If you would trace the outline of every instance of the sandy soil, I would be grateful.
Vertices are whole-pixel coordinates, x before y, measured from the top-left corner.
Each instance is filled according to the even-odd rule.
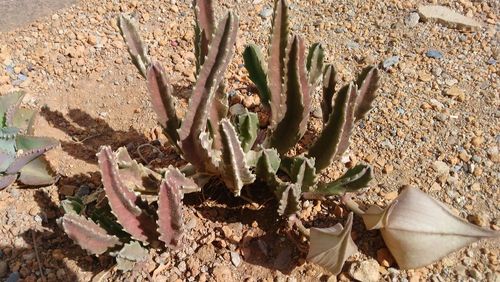
[[[151,250],[150,258],[138,271],[123,274],[113,269],[113,260],[110,256],[90,257],[62,233],[55,220],[62,215],[59,201],[83,189],[94,190],[101,185],[95,155],[100,145],[126,146],[138,157],[135,151],[141,144],[150,143],[156,146],[165,140],[157,126],[144,82],[131,63],[115,22],[119,13],[132,13],[141,23],[141,34],[149,44],[151,56],[163,63],[176,89],[188,89],[193,82],[194,58],[192,54],[193,17],[189,1],[108,1],[88,0],[55,12],[40,14],[41,18],[30,23],[17,19],[21,14],[32,15],[22,6],[9,6],[14,1],[0,1],[0,13],[10,15],[0,19],[0,94],[19,88],[28,92],[25,107],[42,108],[35,133],[61,139],[61,148],[48,153],[48,159],[61,178],[55,185],[38,189],[11,187],[0,192],[0,278],[18,273],[24,281],[86,281],[103,276],[110,281],[152,280],[159,281],[319,281],[352,280],[349,271],[363,261],[376,259],[381,280],[412,281],[499,281],[499,240],[482,241],[457,252],[430,266],[405,272],[382,256],[384,245],[378,231],[366,231],[360,219],[355,219],[353,236],[361,251],[349,259],[339,277],[332,276],[319,267],[305,263],[303,255],[279,229],[274,204],[260,210],[217,191],[207,191],[208,201],[202,202],[198,195],[187,199],[184,214],[188,231],[184,239],[184,247],[176,251]],[[500,126],[498,16],[499,6],[496,1],[443,1],[439,3],[483,22],[483,29],[473,32],[460,31],[434,22],[419,22],[410,27],[404,20],[422,3],[415,1],[291,1],[291,26],[293,31],[302,33],[308,44],[319,41],[324,44],[327,54],[326,60],[336,65],[341,83],[348,81],[365,65],[383,62],[394,55],[400,62],[383,72],[379,96],[370,115],[354,133],[347,157],[327,170],[323,178],[336,178],[349,166],[359,162],[371,163],[375,169],[375,180],[369,189],[359,194],[355,200],[363,203],[385,205],[395,198],[399,189],[406,185],[415,185],[450,206],[458,215],[486,228],[499,229]],[[237,54],[251,41],[266,46],[271,17],[265,14],[272,0],[221,1],[216,12],[220,16],[225,9],[234,9],[241,18]],[[336,198],[326,201],[307,201],[300,215],[309,226],[326,226],[345,221],[346,211]],[[255,93],[248,89],[249,81],[240,55],[236,55],[227,76],[229,86],[246,106],[255,107]],[[168,147],[162,165],[180,161]],[[444,58],[438,59],[425,55],[430,50],[440,51]],[[316,130],[317,118],[309,126],[312,136]],[[155,151],[145,154],[154,160]]]
[[[0,0],[0,32],[5,32],[28,24],[42,17],[48,16],[60,9],[67,7],[76,2],[73,0]]]

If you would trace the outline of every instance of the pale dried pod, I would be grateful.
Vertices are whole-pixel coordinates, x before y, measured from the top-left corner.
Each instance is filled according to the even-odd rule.
[[[311,244],[307,259],[309,261],[317,264],[332,272],[335,276],[340,273],[347,258],[357,252],[358,250],[351,236],[351,232],[353,220],[353,213],[351,212],[348,217],[344,227],[339,223],[332,227],[326,228],[310,228],[310,240]]]
[[[362,214],[366,229],[379,229],[387,246],[401,269],[412,269],[422,267],[433,263],[447,255],[483,238],[492,238],[500,236],[500,232],[485,229],[470,223],[456,216],[446,206],[415,187],[407,187],[400,194],[387,208],[383,209],[377,206],[372,206]]]

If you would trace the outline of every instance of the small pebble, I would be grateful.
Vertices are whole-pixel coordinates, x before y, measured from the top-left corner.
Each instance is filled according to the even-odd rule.
[[[427,72],[425,71],[419,71],[418,73],[418,77],[420,81],[427,82],[431,81],[433,78],[433,76]]]
[[[489,224],[489,220],[486,214],[482,213],[478,213],[470,215],[469,214],[468,220],[469,218],[469,221],[475,224],[480,226],[485,227]]]
[[[79,188],[73,185],[64,185],[59,189],[59,193],[67,197],[68,196],[73,196],[75,192],[75,191]]]
[[[427,57],[438,59],[442,59],[443,57],[443,56],[442,52],[437,50],[431,49],[429,50],[425,53]]]
[[[462,265],[458,265],[457,267],[456,265],[455,272],[460,276],[465,276],[466,274],[467,267],[466,269],[466,267]]]
[[[406,26],[411,27],[415,27],[418,23],[420,19],[419,13],[413,12],[406,17],[404,21]]]
[[[391,201],[398,197],[398,191],[392,191],[384,195],[384,199],[389,200],[387,201]]]
[[[442,68],[438,67],[434,67],[431,72],[432,72],[432,74],[439,77],[439,75],[440,77],[443,71]]]
[[[397,64],[399,62],[400,58],[399,56],[394,56],[390,57],[385,60],[384,61],[382,65],[384,69],[385,70],[387,71],[389,69],[393,66]]]
[[[266,6],[260,11],[259,16],[262,16],[260,17],[265,18],[270,17],[273,13],[273,9],[267,6]]]
[[[463,28],[476,30],[481,28],[481,23],[472,18],[463,15],[447,7],[438,5],[420,5],[418,8],[419,15],[425,20],[433,20],[437,21],[441,24],[446,25],[453,28]]]
[[[500,162],[500,154],[499,149],[496,145],[495,147],[492,147],[488,148],[487,153],[488,157],[492,162],[496,163]]]
[[[10,274],[5,281],[6,282],[16,282],[20,279],[20,275],[19,272],[14,272]]]
[[[455,97],[460,100],[461,99],[463,100],[465,96],[465,92],[463,90],[456,86],[453,86],[451,87],[445,91],[445,95],[451,97]]]
[[[477,280],[477,281],[481,281],[483,278],[483,277],[482,273],[475,269],[471,269],[469,272],[471,277]]]
[[[392,172],[393,172],[394,168],[392,165],[388,164],[386,165],[385,165],[383,169],[383,173],[388,174]]]
[[[241,259],[240,255],[236,252],[232,252],[234,251],[230,252],[231,261],[235,267],[238,267],[241,263]]]
[[[322,111],[320,107],[314,107],[311,114],[312,114],[313,117],[318,118],[322,118],[323,114],[322,116]]]
[[[394,277],[395,277],[400,274],[400,271],[398,269],[391,267],[387,269],[391,276]]]
[[[82,197],[90,194],[90,187],[86,184],[81,184],[75,194],[75,197]]]
[[[482,144],[484,143],[484,137],[480,136],[475,136],[477,137],[472,138],[471,143],[474,147],[478,147]]]
[[[480,183],[476,182],[472,184],[470,188],[472,189],[470,190],[476,191],[480,191],[481,187],[480,188]]]
[[[347,48],[352,49],[357,49],[361,46],[359,44],[353,41],[351,41],[347,43],[346,46]]]
[[[334,31],[336,33],[343,33],[347,32],[347,29],[344,27],[338,27],[340,28],[335,28]]]
[[[482,159],[481,157],[477,155],[473,155],[472,157],[472,161],[476,163],[481,163]]]
[[[433,165],[434,170],[440,175],[448,175],[450,170],[449,166],[444,162],[442,161],[435,161]]]
[[[185,272],[186,270],[186,262],[184,261],[182,261],[178,264],[177,269],[181,272]]]
[[[349,275],[353,278],[359,281],[372,282],[379,282],[380,278],[379,268],[380,266],[377,261],[373,259],[370,259],[365,261],[352,263],[349,269]]]
[[[458,80],[453,78],[449,78],[451,79],[446,79],[445,82],[446,85],[451,86],[456,85],[454,84],[458,83]]]

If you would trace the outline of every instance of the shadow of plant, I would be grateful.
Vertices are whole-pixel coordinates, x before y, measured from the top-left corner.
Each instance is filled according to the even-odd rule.
[[[91,277],[110,266],[113,262],[112,258],[108,256],[95,257],[87,255],[82,249],[75,245],[71,239],[67,237],[57,224],[56,219],[62,215],[60,209],[48,194],[49,188],[44,188],[37,190],[21,190],[22,194],[31,194],[38,207],[39,212],[32,217],[32,212],[20,211],[12,208],[7,211],[4,226],[11,227],[10,232],[14,233],[12,237],[17,243],[8,245],[0,245],[1,254],[0,260],[6,263],[8,269],[4,276],[13,278],[18,277],[26,281],[36,281],[45,279],[41,281],[69,281],[83,278],[74,271],[81,270],[88,272],[84,277]],[[15,195],[18,188],[11,186],[5,191]],[[12,215],[23,221],[15,224],[9,221]],[[15,230],[20,229],[25,225],[31,227],[15,235]],[[14,247],[21,245],[26,247]]]
[[[206,187],[199,193],[187,194],[183,200],[189,215],[195,217],[197,213],[210,222],[207,226],[219,224],[225,226],[235,223],[241,223],[247,231],[253,231],[243,236],[240,241],[231,242],[242,252],[243,261],[287,274],[304,262],[307,254],[307,245],[296,244],[298,237],[289,230],[277,213],[277,202],[271,191],[263,184],[258,182],[245,188],[242,192],[247,199],[251,199],[252,203],[233,196],[221,185],[213,184]],[[44,107],[40,113],[51,125],[63,131],[75,141],[65,141],[61,142],[64,151],[76,158],[92,164],[97,163],[95,155],[101,145],[110,145],[115,149],[121,146],[126,146],[132,157],[142,163],[154,168],[163,168],[171,164],[184,163],[171,147],[162,146],[157,140],[152,141],[132,128],[127,132],[112,129],[103,119],[93,117],[79,109],[71,109],[66,117],[61,112]],[[104,266],[110,267],[113,260],[110,256],[102,256],[98,259],[87,255],[64,234],[56,224],[55,219],[48,222],[50,228],[38,235],[38,239],[53,238],[54,244],[42,247],[43,252],[56,248],[61,251],[62,256],[74,259],[83,269],[96,273],[102,270]],[[85,186],[89,187],[89,193],[102,185],[99,172],[92,172],[67,178],[63,177],[57,184],[60,198],[65,199],[60,190],[65,186],[81,187]],[[337,203],[326,201],[328,214],[321,214],[310,221],[304,223],[307,227],[314,226],[322,227],[335,225],[340,219],[330,217]],[[360,251],[374,257],[372,244],[360,244]],[[355,242],[366,236],[376,237],[376,231],[356,235]],[[138,148],[144,144],[153,144],[144,148],[144,154],[138,152]],[[48,205],[61,216],[59,208],[50,203]],[[364,229],[361,222],[355,222],[357,230]],[[225,248],[212,241],[216,248]],[[28,238],[32,234],[25,233],[24,237]],[[214,232],[213,228],[207,232]],[[45,201],[36,201],[41,204]],[[159,252],[167,251],[163,249]]]
[[[128,131],[115,130],[108,125],[105,120],[92,117],[87,113],[79,109],[70,109],[67,116],[56,110],[52,110],[47,107],[43,107],[40,113],[48,122],[52,126],[64,132],[74,140],[72,141],[61,141],[61,145],[62,149],[72,156],[76,158],[93,164],[97,163],[96,153],[101,145],[109,145],[115,148],[123,146],[130,148],[149,142],[145,136],[132,128]]]
[[[241,251],[245,262],[285,273],[289,273],[299,264],[299,260],[303,255],[288,235],[277,213],[277,202],[274,196],[264,184],[254,184],[243,189],[242,193],[250,202],[234,196],[222,185],[209,185],[203,188],[200,193],[185,194],[184,205],[193,209],[203,217],[214,223],[221,223],[224,227],[236,223],[241,223],[245,235],[239,240],[224,239],[235,245]]]
[[[245,189],[244,193],[259,205],[258,209],[242,199],[233,197],[225,187],[212,185],[203,189],[203,193],[187,194],[184,202],[191,214],[197,211],[203,214],[205,218],[212,222],[222,222],[226,224],[239,222],[250,227],[256,221],[262,233],[244,242],[247,254],[244,260],[249,263],[288,273],[296,266],[301,255],[294,243],[287,238],[283,231],[276,213],[276,201],[273,194],[266,190],[264,185],[254,185],[249,189]],[[128,132],[114,130],[102,119],[93,117],[79,109],[71,109],[66,116],[58,111],[46,107],[41,110],[41,115],[53,126],[64,132],[76,141],[62,141],[61,146],[69,155],[89,163],[96,164],[97,160],[95,155],[101,145],[110,145],[115,149],[122,146],[126,146],[132,157],[142,163],[148,162],[151,167],[158,168],[166,167],[170,164],[183,162],[171,147],[156,146],[158,142],[152,141],[132,128]],[[84,184],[92,190],[100,186],[100,174],[96,172],[89,174],[60,179],[57,184],[60,193],[64,186],[71,186],[76,187]],[[145,147],[144,154],[138,155],[137,148],[142,145],[152,143],[160,151]]]

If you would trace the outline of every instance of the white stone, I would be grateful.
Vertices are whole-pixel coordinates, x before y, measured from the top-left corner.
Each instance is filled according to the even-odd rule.
[[[354,263],[350,266],[349,273],[350,276],[355,279],[362,282],[378,282],[380,279],[379,267],[380,267],[379,263],[374,259],[370,259],[365,261]]]
[[[437,5],[426,5],[424,6],[419,6],[418,11],[420,15],[423,20],[435,20],[443,24],[453,28],[478,29],[482,27],[481,23],[473,19],[460,14],[446,7]]]

